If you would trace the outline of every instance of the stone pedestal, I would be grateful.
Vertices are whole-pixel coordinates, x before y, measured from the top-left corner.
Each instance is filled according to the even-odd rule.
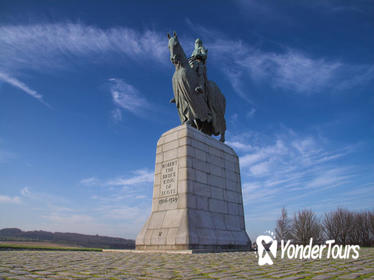
[[[250,240],[245,230],[242,194],[240,177],[239,162],[236,153],[228,146],[210,137],[187,125],[182,125],[166,132],[162,135],[157,144],[152,212],[146,223],[136,239],[136,250],[182,250],[205,251],[240,250],[250,249]]]

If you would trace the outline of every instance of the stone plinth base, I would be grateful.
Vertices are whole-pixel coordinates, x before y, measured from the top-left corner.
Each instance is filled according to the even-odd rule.
[[[136,239],[136,250],[173,250],[218,251],[249,250],[251,242],[245,230],[243,205],[238,157],[230,147],[210,137],[187,125],[182,125],[163,134],[157,144],[155,173],[152,212],[146,223]]]

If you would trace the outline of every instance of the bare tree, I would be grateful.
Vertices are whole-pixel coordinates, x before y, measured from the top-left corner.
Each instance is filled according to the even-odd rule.
[[[373,210],[369,212],[369,222],[370,226],[371,240],[371,244],[374,245],[374,210]]]
[[[354,223],[354,217],[353,213],[345,209],[339,208],[337,210],[327,213],[324,218],[323,223],[323,230],[327,239],[334,239],[337,244],[345,245],[349,243],[350,236],[353,229]]]
[[[295,243],[299,244],[308,245],[310,238],[313,238],[314,243],[319,243],[322,239],[322,227],[317,217],[312,210],[303,210],[295,214],[293,221],[292,228],[292,232],[293,238]]]
[[[281,215],[279,219],[277,221],[276,230],[275,228],[276,238],[278,241],[283,240],[288,241],[286,240],[292,239],[291,230],[291,222],[287,214],[287,210],[283,207],[281,211]]]
[[[370,218],[369,213],[368,211],[365,211],[356,213],[353,214],[354,218],[354,224],[351,236],[350,241],[353,244],[358,244],[362,246],[370,246]]]
[[[339,230],[336,224],[335,213],[336,212],[328,212],[330,213],[326,213],[322,222],[323,227],[323,231],[325,235],[326,239],[335,240],[337,240],[339,235]]]
[[[360,221],[359,215],[358,213],[353,213],[353,226],[349,236],[349,242],[350,244],[354,244],[361,245],[361,235],[360,231],[361,226],[359,225]]]
[[[370,230],[371,225],[370,220],[370,212],[368,211],[364,211],[361,213],[362,219],[362,225],[361,223],[362,231],[362,246],[368,247],[371,245]]]
[[[287,230],[287,224],[289,225],[289,221],[287,222],[287,213],[285,209],[282,209],[282,215],[278,220],[276,229],[277,239],[293,239],[293,242],[299,244],[308,244],[310,239],[313,238],[313,241],[317,243],[321,242],[323,237],[327,239],[334,239],[337,244],[346,245],[350,244],[363,246],[365,247],[374,245],[374,211],[364,211],[358,212],[350,211],[346,209],[339,208],[335,210],[325,214],[321,223],[316,215],[310,210],[301,210],[295,215],[291,225],[289,227],[289,235],[285,238]]]

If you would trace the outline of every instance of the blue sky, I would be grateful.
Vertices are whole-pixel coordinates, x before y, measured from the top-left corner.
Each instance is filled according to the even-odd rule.
[[[209,51],[207,66],[209,79],[216,81],[227,99],[227,144],[234,148],[240,157],[243,193],[247,231],[252,238],[268,229],[273,229],[281,208],[285,205],[291,215],[301,208],[312,209],[320,214],[340,206],[355,210],[374,209],[374,51],[374,5],[371,1],[161,1],[157,5],[150,1],[39,1],[0,1],[0,227],[19,227],[26,230],[41,229],[53,231],[66,231],[134,238],[150,213],[151,205],[156,142],[162,133],[179,124],[176,107],[167,103],[172,96],[171,79],[174,69],[169,59],[166,34],[175,30],[187,54],[192,52],[195,38],[201,38]]]

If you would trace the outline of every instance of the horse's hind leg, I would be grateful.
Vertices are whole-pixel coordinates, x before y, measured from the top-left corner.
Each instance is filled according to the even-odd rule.
[[[225,133],[224,131],[221,135],[219,142],[220,140],[223,144],[225,141]]]

